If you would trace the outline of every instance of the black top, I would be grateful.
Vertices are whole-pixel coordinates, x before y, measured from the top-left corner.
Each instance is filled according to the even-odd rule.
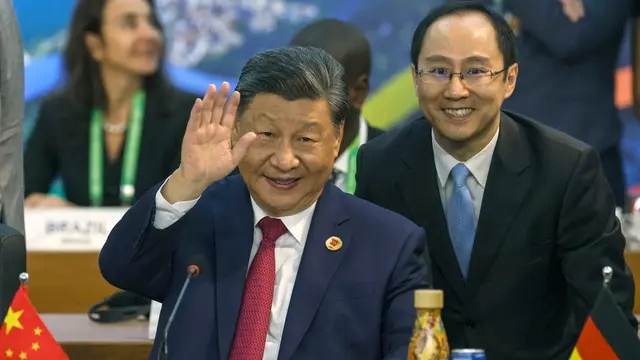
[[[89,109],[82,109],[75,105],[66,91],[61,91],[53,94],[44,100],[39,112],[33,132],[27,143],[25,153],[25,196],[35,193],[47,193],[54,178],[59,174],[62,178],[67,199],[78,206],[89,206],[89,133],[91,114]],[[144,126],[140,146],[139,161],[135,185],[136,191],[135,200],[155,184],[164,180],[179,166],[182,140],[191,109],[196,97],[173,88],[169,88],[162,91],[156,90],[147,91],[144,119]],[[105,150],[104,173],[104,191],[103,206],[120,206],[120,180],[123,160],[121,155],[113,164],[108,160]]]

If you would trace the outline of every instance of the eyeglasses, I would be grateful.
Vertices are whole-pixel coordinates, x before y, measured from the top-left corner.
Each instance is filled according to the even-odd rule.
[[[454,75],[458,75],[465,84],[471,86],[481,86],[488,85],[498,75],[506,70],[506,68],[496,72],[482,68],[472,68],[466,69],[460,72],[453,72],[444,68],[434,67],[430,67],[416,71],[416,73],[423,83],[428,84],[445,84],[452,80]]]

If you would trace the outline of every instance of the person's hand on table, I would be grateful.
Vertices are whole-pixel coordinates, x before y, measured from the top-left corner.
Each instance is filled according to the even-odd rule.
[[[54,195],[50,195],[41,193],[32,193],[25,199],[24,204],[25,208],[54,208],[71,207],[75,207],[76,205],[66,200]]]

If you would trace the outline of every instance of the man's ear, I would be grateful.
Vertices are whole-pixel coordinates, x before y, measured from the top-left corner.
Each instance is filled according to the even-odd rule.
[[[351,107],[360,111],[365,101],[368,96],[370,90],[370,86],[369,75],[364,74],[358,77],[352,86],[349,86],[349,99]]]
[[[513,93],[515,89],[519,70],[518,63],[511,65],[507,71],[505,79],[505,93],[504,98],[506,99],[510,97]]]
[[[344,122],[342,122],[337,128],[333,152],[334,158],[334,162],[340,154],[340,150],[343,137],[344,127]]]
[[[414,85],[414,90],[417,97],[418,95],[419,79],[416,69],[414,65],[411,65],[410,68],[412,78]]]

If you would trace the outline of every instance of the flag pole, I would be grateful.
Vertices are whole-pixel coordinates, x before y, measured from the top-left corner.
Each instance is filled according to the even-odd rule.
[[[613,271],[611,267],[610,266],[606,266],[602,268],[603,280],[604,280],[603,285],[607,288],[611,280],[613,273]]]
[[[24,272],[19,275],[19,278],[21,285],[25,286],[28,285],[29,278],[29,274],[25,272]]]
[[[26,289],[28,289],[29,275],[27,272],[22,272],[19,276],[20,283],[22,288],[25,293],[29,290]]]

